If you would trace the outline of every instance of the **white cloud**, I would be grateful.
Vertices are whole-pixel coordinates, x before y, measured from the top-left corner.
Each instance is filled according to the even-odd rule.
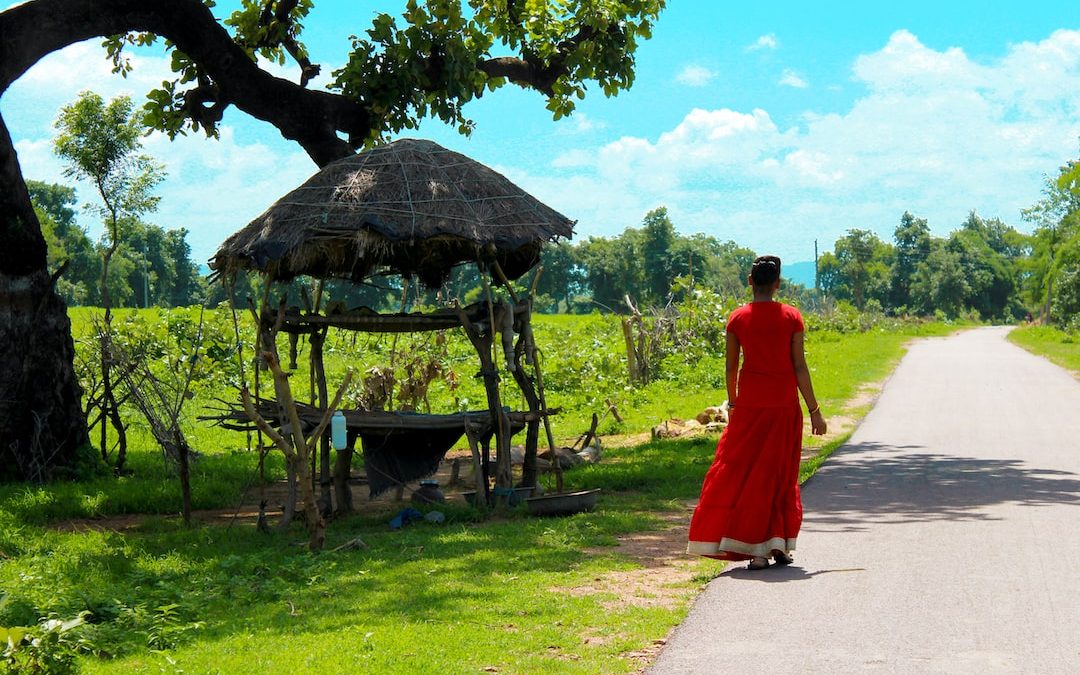
[[[956,229],[972,208],[1024,228],[1018,212],[1038,199],[1045,175],[1076,155],[1080,133],[1080,31],[1060,30],[1041,41],[1011,45],[1000,59],[975,62],[961,49],[929,49],[907,30],[895,33],[881,49],[854,60],[853,75],[866,91],[849,109],[828,115],[808,111],[794,128],[780,128],[766,110],[693,109],[673,128],[654,137],[625,137],[591,150],[580,148],[562,155],[548,176],[517,170],[513,179],[579,222],[578,235],[613,234],[638,223],[648,209],[665,203],[681,232],[705,232],[800,261],[810,258],[814,238],[828,247],[849,228],[870,228],[888,240],[904,209],[928,218],[937,233]]]
[[[779,42],[775,34],[770,33],[762,35],[753,43],[747,47],[747,51],[766,50],[776,50],[779,46]]]
[[[714,78],[716,74],[709,69],[699,65],[695,65],[691,64],[684,67],[676,76],[676,81],[684,85],[694,87],[703,87],[709,84]]]
[[[782,74],[778,82],[779,85],[803,89],[809,86],[808,82],[794,71],[790,69],[785,69]]]
[[[220,127],[220,140],[206,139],[200,132],[171,141],[156,132],[143,140],[146,152],[165,165],[168,176],[158,192],[163,196],[158,211],[146,219],[167,228],[187,227],[195,261],[202,263],[227,236],[250,221],[284,193],[314,173],[318,168],[298,146],[282,139],[277,129],[229,110]],[[134,51],[129,55],[134,69],[126,79],[111,73],[111,66],[97,40],[72,45],[43,59],[12,85],[0,101],[7,124],[11,130],[22,171],[27,178],[74,185],[81,203],[94,202],[95,192],[90,184],[79,184],[63,176],[64,163],[52,154],[53,122],[60,107],[73,101],[79,92],[90,88],[108,100],[120,94],[131,95],[139,106],[145,93],[171,76],[167,58]],[[101,226],[85,215],[79,219],[93,237],[99,236]],[[299,68],[274,67],[273,74],[297,80]],[[313,87],[326,80],[322,75]]]
[[[592,133],[607,128],[607,123],[601,120],[596,120],[590,117],[585,112],[574,112],[570,119],[569,124],[562,124],[557,127],[558,133],[579,135]]]

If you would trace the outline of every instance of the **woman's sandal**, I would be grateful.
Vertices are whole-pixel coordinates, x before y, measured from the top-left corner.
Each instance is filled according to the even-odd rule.
[[[780,566],[792,564],[794,561],[793,557],[788,553],[776,550],[778,551],[773,551],[772,556],[775,564]]]
[[[768,558],[765,557],[755,556],[751,560],[745,569],[752,570],[760,570],[768,568],[770,564]]]

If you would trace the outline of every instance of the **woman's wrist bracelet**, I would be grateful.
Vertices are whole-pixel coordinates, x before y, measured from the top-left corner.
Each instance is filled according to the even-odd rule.
[[[812,415],[818,412],[820,412],[821,408],[820,404],[819,404],[811,410],[808,411],[808,414]]]

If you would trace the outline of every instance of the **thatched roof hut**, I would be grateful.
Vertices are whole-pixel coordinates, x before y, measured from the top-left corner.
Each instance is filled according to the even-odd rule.
[[[209,266],[225,276],[245,269],[262,272],[279,281],[302,275],[343,278],[358,281],[383,268],[418,277],[428,287],[438,286],[447,278],[453,266],[468,261],[497,260],[506,276],[514,280],[537,263],[544,242],[571,237],[574,222],[543,204],[491,168],[430,141],[405,138],[329,164],[242,229],[227,239],[211,260]]]

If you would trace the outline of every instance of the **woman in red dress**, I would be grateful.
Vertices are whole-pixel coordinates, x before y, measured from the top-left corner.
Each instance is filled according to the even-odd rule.
[[[770,556],[778,564],[790,564],[803,517],[798,484],[803,422],[798,396],[800,391],[811,416],[812,434],[825,434],[826,423],[815,396],[804,352],[804,323],[798,309],[773,300],[780,286],[780,258],[766,255],[755,259],[748,282],[753,288],[753,301],[733,311],[727,323],[726,379],[729,402],[729,423],[719,439],[714,461],[705,478],[699,503],[690,523],[688,552],[725,560],[750,560],[749,569],[768,568]]]

